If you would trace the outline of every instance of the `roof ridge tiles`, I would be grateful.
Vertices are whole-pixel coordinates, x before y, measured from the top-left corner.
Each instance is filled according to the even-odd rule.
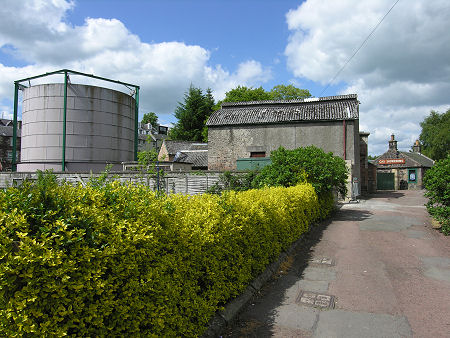
[[[346,94],[344,95],[340,95],[324,97],[311,97],[303,99],[285,100],[269,100],[253,101],[231,102],[223,102],[221,107],[234,106],[238,106],[261,105],[285,104],[306,103],[310,103],[327,101],[331,101],[351,99],[357,99],[357,94]]]

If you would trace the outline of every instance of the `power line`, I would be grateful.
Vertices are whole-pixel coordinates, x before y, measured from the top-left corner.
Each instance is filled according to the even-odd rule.
[[[323,96],[321,95],[328,89],[331,84],[339,75],[347,65],[353,58],[364,45],[373,34],[383,21],[396,5],[400,0],[396,0],[396,1],[382,18],[372,30],[369,34],[353,54],[345,63],[335,75],[328,83],[319,96]]]

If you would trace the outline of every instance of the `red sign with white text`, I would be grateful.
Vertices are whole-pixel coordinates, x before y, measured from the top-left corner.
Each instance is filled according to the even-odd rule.
[[[378,164],[403,164],[405,163],[405,159],[382,159],[378,161]]]

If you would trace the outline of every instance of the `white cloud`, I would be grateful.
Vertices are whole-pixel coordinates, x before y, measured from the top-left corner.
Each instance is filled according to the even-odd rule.
[[[74,3],[62,0],[45,1],[41,0],[28,1],[24,3],[13,0],[6,0],[0,8],[0,47],[12,49],[16,57],[20,57],[31,65],[24,67],[8,67],[0,64],[0,99],[12,97],[14,80],[64,68],[80,71],[139,85],[141,89],[140,101],[141,113],[153,111],[159,114],[167,114],[172,112],[191,84],[205,89],[210,86],[218,100],[222,98],[225,92],[238,84],[252,86],[260,85],[271,77],[270,71],[255,60],[243,61],[233,73],[218,65],[210,65],[210,52],[200,46],[176,42],[149,43],[141,41],[140,37],[130,32],[122,22],[116,19],[87,18],[82,26],[74,26],[64,20],[66,13],[74,7]]]
[[[404,150],[409,149],[415,139],[419,136],[420,130],[419,122],[433,109],[443,112],[450,107],[450,47],[450,24],[449,20],[450,8],[446,0],[414,0],[410,1],[400,1],[375,32],[338,77],[337,82],[344,81],[347,85],[343,93],[357,93],[360,101],[360,128],[372,133],[369,139],[369,152],[379,154],[385,151],[390,134],[394,133],[399,141],[399,147]],[[346,0],[332,2],[324,0],[308,0],[296,9],[289,12],[286,17],[291,35],[285,51],[288,62],[288,66],[295,76],[312,80],[326,85],[351,56],[393,4],[394,0],[372,0],[368,1]]]

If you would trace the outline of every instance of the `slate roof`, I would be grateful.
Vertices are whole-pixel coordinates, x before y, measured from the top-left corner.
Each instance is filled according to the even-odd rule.
[[[376,158],[374,161],[378,168],[403,168],[426,167],[431,167],[435,164],[433,160],[420,153],[416,152],[406,152],[394,150],[388,150],[388,151]],[[379,164],[379,160],[386,159],[396,159],[394,158],[405,159],[405,164]]]
[[[13,121],[8,119],[0,119],[0,126],[11,126],[13,125]]]
[[[434,161],[431,159],[420,153],[414,152],[399,152],[401,153],[405,156],[409,157],[424,167],[431,167],[434,165]]]
[[[208,154],[207,150],[194,150],[190,151],[183,151],[177,152],[176,156],[175,154],[174,162],[189,163],[191,163],[193,167],[205,167],[205,169],[208,165]]]
[[[13,127],[11,126],[4,126],[0,125],[0,136],[13,137]],[[17,132],[17,137],[21,137],[21,129],[18,129]]]
[[[205,150],[209,149],[207,143],[203,143],[188,141],[182,141],[164,140],[166,148],[169,154],[170,155],[174,155],[178,152],[180,151],[199,150]]]
[[[207,126],[237,125],[258,124],[288,123],[293,122],[316,121],[343,120],[354,120],[359,118],[358,100],[356,94],[345,95],[315,98],[308,98],[300,100],[264,101],[236,102],[227,102],[223,103],[221,109],[213,113],[207,121]]]

